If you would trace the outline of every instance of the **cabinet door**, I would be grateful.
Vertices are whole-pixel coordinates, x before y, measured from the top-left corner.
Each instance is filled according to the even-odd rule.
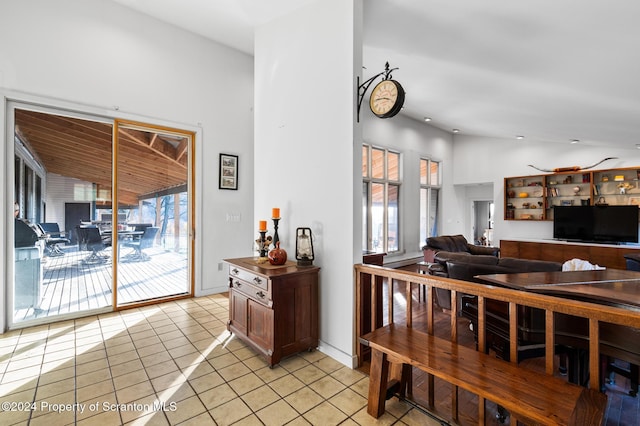
[[[248,301],[248,318],[247,335],[251,341],[265,350],[269,354],[273,354],[274,340],[274,336],[273,332],[274,326],[274,320],[273,310],[250,299]]]
[[[247,327],[248,313],[247,309],[248,303],[248,298],[241,293],[231,288],[229,292],[230,308],[230,325],[236,332],[247,336]]]

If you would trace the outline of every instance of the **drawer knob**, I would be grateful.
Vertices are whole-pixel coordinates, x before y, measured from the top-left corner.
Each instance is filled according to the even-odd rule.
[[[238,288],[240,288],[242,284],[238,281],[235,281],[235,286]]]
[[[231,270],[232,273],[236,275],[239,273],[239,270],[235,268]]]
[[[262,279],[258,277],[256,277],[252,280],[257,284],[258,284],[262,283]]]
[[[260,297],[260,298],[264,299],[265,295],[262,291],[260,291],[256,293],[256,296]]]

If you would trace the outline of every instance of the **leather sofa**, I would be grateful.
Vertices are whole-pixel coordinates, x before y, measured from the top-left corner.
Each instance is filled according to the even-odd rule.
[[[622,256],[625,258],[626,268],[627,270],[640,271],[640,254],[634,253],[629,253]]]
[[[478,275],[508,273],[562,271],[562,263],[556,262],[510,258],[501,258],[491,255],[472,255],[468,253],[439,251],[434,257],[434,262],[429,269],[429,274],[485,284],[482,280],[474,278]],[[519,349],[518,356],[520,360],[544,355],[544,311],[518,306],[518,331]],[[495,351],[497,355],[505,359],[509,359],[509,341],[508,304],[487,298],[486,303],[486,333],[487,347]],[[463,294],[460,298],[459,313],[471,321],[473,330],[477,337],[477,297]],[[442,309],[451,309],[451,298],[450,291],[442,289],[436,289],[436,302]]]
[[[437,259],[446,263],[447,277],[461,280],[486,284],[475,276],[489,274],[562,271],[562,263],[557,262],[521,259],[515,258],[499,258],[493,263],[488,263],[489,259],[474,263],[478,259],[474,256],[461,259],[459,255],[451,256],[446,253],[438,253]],[[519,360],[540,356],[544,353],[544,336],[545,328],[544,311],[518,306],[518,333],[519,347],[518,356]],[[508,303],[486,299],[486,312],[487,346],[494,350],[498,356],[508,359],[509,355]],[[477,334],[477,320],[478,314],[476,297],[462,294],[460,298],[461,304],[460,308],[461,314],[470,320],[473,325],[474,330]],[[437,295],[438,303],[444,297],[443,304],[451,306],[450,293],[445,290],[447,295]]]
[[[441,251],[467,253],[471,255],[488,255],[498,257],[499,253],[499,247],[491,247],[474,245],[469,243],[463,235],[452,235],[450,236],[439,236],[427,238],[426,245],[422,247],[425,262],[433,262],[435,254]]]

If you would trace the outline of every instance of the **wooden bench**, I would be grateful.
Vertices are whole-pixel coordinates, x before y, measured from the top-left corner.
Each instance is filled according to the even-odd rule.
[[[479,396],[482,403],[486,399],[494,402],[508,410],[513,418],[528,424],[561,425],[599,425],[603,422],[607,399],[605,395],[594,389],[584,388],[553,376],[524,368],[475,350],[403,325],[389,324],[362,336],[360,341],[371,348],[370,381],[368,399],[368,413],[375,418],[380,417],[385,411],[390,363],[402,365],[402,379],[400,383],[400,395],[404,397],[410,377],[410,366],[416,367],[455,386],[469,391]],[[485,424],[482,415],[478,423]]]

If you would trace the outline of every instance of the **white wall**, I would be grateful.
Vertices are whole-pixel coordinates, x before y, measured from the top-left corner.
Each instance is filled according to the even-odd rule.
[[[628,148],[593,146],[574,144],[548,143],[530,140],[512,140],[455,135],[454,141],[453,155],[455,159],[454,183],[461,186],[477,183],[493,183],[495,207],[494,245],[499,244],[499,239],[526,238],[543,239],[552,238],[553,226],[551,221],[504,221],[504,177],[534,175],[542,173],[527,165],[531,164],[544,169],[574,166],[586,167],[608,157],[619,157],[605,162],[592,170],[625,167],[640,167],[640,151],[636,149],[634,143],[630,143]]]
[[[354,248],[360,246],[354,232],[359,230],[354,213],[354,186],[354,152],[360,152],[361,138],[355,124],[356,76],[361,70],[361,0],[325,0],[318,1],[258,28],[255,35],[255,101],[256,105],[255,142],[256,173],[255,178],[255,212],[252,230],[257,238],[258,220],[269,220],[269,230],[272,234],[271,209],[278,206],[281,210],[280,235],[282,246],[292,258],[295,254],[295,228],[311,227],[314,237],[315,264],[320,266],[320,349],[350,367],[354,362],[353,324],[354,312],[353,265],[357,259]]]
[[[7,98],[34,100],[56,106],[63,105],[110,117],[115,116],[174,126],[196,131],[197,188],[196,209],[199,226],[196,236],[200,252],[196,264],[199,279],[196,285],[198,295],[222,291],[227,287],[224,271],[217,270],[222,258],[245,255],[252,236],[253,208],[253,60],[250,56],[173,27],[114,3],[97,0],[69,0],[62,2],[43,0],[25,0],[18,2],[3,2],[0,17],[0,89]],[[239,155],[239,191],[222,191],[218,189],[218,156],[220,152]],[[4,191],[1,221],[6,225],[8,210],[7,175],[0,176],[0,186]],[[228,212],[241,215],[241,222],[225,222]],[[8,281],[4,261],[1,268],[4,289]],[[7,164],[4,148],[0,155],[2,164]],[[7,140],[2,126],[3,143],[13,143],[12,139]],[[5,227],[0,230],[0,240],[5,241]]]
[[[441,163],[443,184],[441,193],[442,213],[439,226],[440,234],[464,233],[464,217],[457,207],[453,183],[453,147],[451,134],[424,123],[400,115],[387,119],[379,119],[370,112],[367,104],[363,103],[360,119],[363,124],[363,135],[364,143],[396,150],[402,153],[402,174],[401,203],[402,207],[401,228],[404,252],[396,256],[386,256],[385,263],[423,255],[420,250],[426,241],[420,241],[419,228],[419,219],[420,207],[419,203],[420,175],[419,164],[420,158],[430,158]],[[401,82],[401,72],[396,72],[394,77]]]

